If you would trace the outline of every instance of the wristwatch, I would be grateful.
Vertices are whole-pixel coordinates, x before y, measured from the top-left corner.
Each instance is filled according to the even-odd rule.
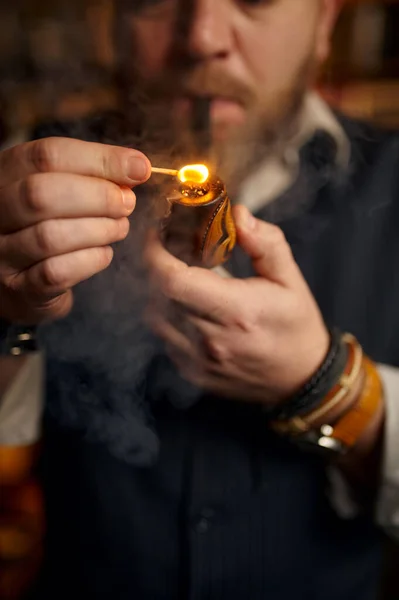
[[[295,416],[290,419],[272,422],[271,426],[277,432],[283,435],[302,448],[325,454],[344,454],[354,447],[377,413],[383,399],[383,387],[376,366],[368,357],[363,354],[361,346],[351,334],[344,334],[343,339],[347,345],[349,350],[347,363],[343,372],[336,383],[326,395],[320,405],[302,416]],[[337,417],[337,411],[339,407],[343,407],[343,413]],[[356,393],[356,385],[360,387]],[[355,391],[355,397],[351,399]]]
[[[37,325],[30,325],[12,324],[0,318],[0,355],[8,355],[17,356],[31,352],[35,352],[38,350],[37,331]]]
[[[382,383],[375,365],[368,357],[363,356],[363,367],[365,371],[365,380],[362,391],[357,402],[332,425],[326,424],[322,425],[318,430],[311,430],[299,436],[298,442],[302,445],[316,446],[321,449],[327,451],[340,454],[345,454],[352,448],[353,448],[376,414],[383,398],[383,390]]]

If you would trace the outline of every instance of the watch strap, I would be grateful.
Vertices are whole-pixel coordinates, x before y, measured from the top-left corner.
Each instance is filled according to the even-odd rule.
[[[11,355],[16,356],[30,352],[34,352],[38,350],[37,333],[37,326],[33,325],[23,325],[10,323],[0,318],[0,355]]]
[[[324,426],[323,435],[338,440],[348,448],[353,447],[366,429],[374,417],[380,405],[383,395],[383,390],[382,383],[375,365],[368,357],[363,357],[363,366],[365,370],[365,382],[362,391],[358,400],[353,407],[346,412],[333,426]]]

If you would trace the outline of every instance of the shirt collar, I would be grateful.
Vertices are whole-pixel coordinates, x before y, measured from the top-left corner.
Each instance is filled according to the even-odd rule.
[[[290,147],[298,152],[303,146],[313,138],[316,132],[320,131],[330,136],[335,143],[336,149],[335,164],[342,168],[348,168],[350,157],[350,142],[343,128],[332,111],[324,101],[315,93],[309,93],[305,98],[300,119],[300,125],[299,130],[290,143]]]
[[[334,143],[336,151],[333,161],[337,167],[344,169],[348,168],[350,157],[350,142],[343,128],[328,105],[315,93],[309,93],[304,100],[299,120],[299,129],[287,145],[282,156],[269,158],[261,163],[258,169],[248,177],[241,187],[238,202],[246,205],[253,213],[274,200],[291,186],[295,181],[298,175],[300,166],[300,151],[307,144],[320,132],[327,135]]]

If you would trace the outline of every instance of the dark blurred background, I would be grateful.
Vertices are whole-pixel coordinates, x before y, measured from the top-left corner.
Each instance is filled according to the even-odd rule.
[[[13,0],[12,5],[4,1],[4,7],[0,8],[0,112],[3,123],[0,129],[0,136],[4,137],[6,129],[15,135],[38,120],[50,118],[71,118],[112,105],[114,101],[112,74],[114,59],[112,36],[113,13],[112,0]],[[388,126],[399,125],[399,0],[347,0],[336,31],[333,53],[320,78],[320,90],[331,103],[348,114],[369,119]]]

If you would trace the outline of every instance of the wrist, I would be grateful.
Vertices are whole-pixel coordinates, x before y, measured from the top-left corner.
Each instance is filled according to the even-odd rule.
[[[353,336],[345,334],[343,338],[349,349],[347,362],[344,370],[335,384],[317,407],[303,415],[293,417],[287,420],[278,420],[271,423],[272,428],[281,434],[287,436],[300,445],[312,446],[316,448],[324,448],[336,454],[343,454],[348,452],[361,444],[362,451],[366,452],[373,443],[373,433],[380,422],[381,417],[377,413],[381,412],[383,403],[382,385],[375,364],[364,355],[360,346]]]
[[[348,359],[348,348],[343,339],[341,332],[334,328],[329,331],[329,339],[323,356],[323,360],[319,362],[318,368],[313,373],[301,388],[293,396],[280,402],[271,408],[267,407],[263,408],[271,420],[286,421],[294,417],[305,415],[320,405],[328,393],[333,387],[343,372]]]

